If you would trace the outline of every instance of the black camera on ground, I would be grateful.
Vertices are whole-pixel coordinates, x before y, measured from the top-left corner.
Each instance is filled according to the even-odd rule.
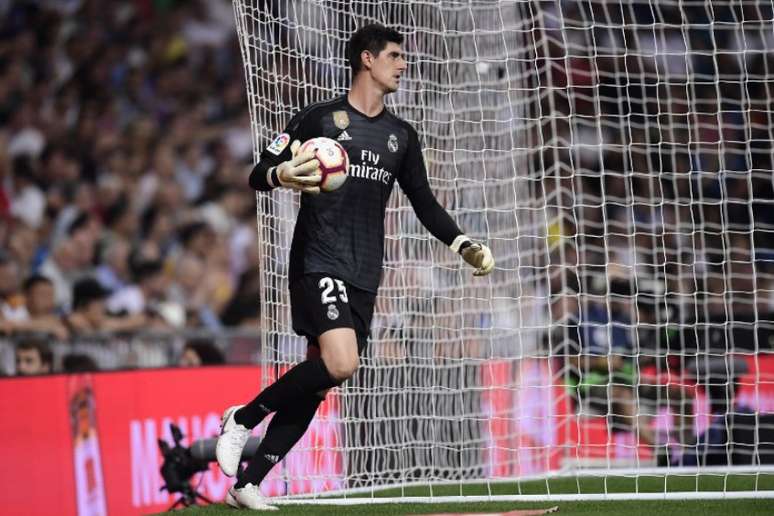
[[[173,448],[164,440],[158,438],[158,445],[164,460],[160,471],[165,484],[161,489],[166,490],[170,493],[181,493],[180,498],[171,506],[170,510],[180,505],[187,507],[196,504],[198,498],[208,503],[214,503],[196,491],[191,485],[191,479],[196,473],[208,471],[210,462],[216,461],[216,438],[200,439],[187,448],[181,444],[183,437],[181,430],[174,423],[170,423],[170,429],[174,444]],[[260,443],[259,437],[250,437],[247,442],[242,452],[242,460],[249,460],[255,453]]]
[[[195,458],[189,448],[184,447],[181,443],[183,435],[179,427],[170,422],[170,429],[174,444],[172,448],[164,439],[158,439],[158,445],[164,460],[160,471],[165,484],[161,489],[166,490],[170,493],[180,493],[181,497],[169,509],[182,505],[187,507],[196,504],[197,497],[208,503],[212,503],[211,501],[196,491],[190,484],[191,479],[196,473],[206,471],[210,468],[208,461]]]

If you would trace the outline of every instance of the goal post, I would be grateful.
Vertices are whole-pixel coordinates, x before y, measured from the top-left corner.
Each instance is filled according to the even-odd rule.
[[[392,195],[386,215],[385,267],[370,339],[357,376],[332,393],[302,442],[262,486],[267,495],[291,497],[336,493],[349,504],[381,496],[446,501],[448,496],[482,496],[492,500],[533,496],[563,499],[774,497],[774,377],[774,190],[771,123],[774,20],[771,2],[686,0],[643,1],[443,1],[233,0],[244,69],[256,157],[301,107],[345,93],[351,78],[344,51],[349,34],[366,23],[380,22],[403,32],[409,64],[399,91],[387,98],[388,107],[418,130],[434,195],[467,233],[491,246],[498,268],[481,279],[420,225],[404,195]],[[281,190],[257,195],[257,225],[261,251],[263,360],[279,373],[305,355],[305,342],[292,333],[287,287],[287,261],[298,202],[297,194]]]

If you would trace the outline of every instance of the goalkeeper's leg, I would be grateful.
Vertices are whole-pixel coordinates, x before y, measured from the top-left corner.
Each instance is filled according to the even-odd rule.
[[[294,406],[302,400],[307,400],[312,395],[341,384],[352,376],[359,365],[358,348],[356,334],[352,328],[338,328],[327,331],[318,337],[320,354],[308,354],[307,360],[295,366],[262,392],[248,404],[236,411],[234,418],[237,423],[248,428],[254,428],[270,413]]]
[[[228,476],[235,476],[242,458],[242,453],[252,429],[260,423],[270,412],[288,412],[279,420],[286,421],[290,418],[291,423],[300,427],[300,434],[289,443],[288,450],[301,436],[309,422],[304,423],[307,412],[311,411],[308,416],[310,421],[317,407],[310,408],[316,394],[344,382],[353,375],[359,364],[358,345],[355,331],[351,328],[335,328],[325,332],[316,339],[320,350],[319,354],[308,355],[308,359],[292,368],[245,406],[240,408],[234,407],[228,409],[224,415],[221,433],[216,444],[216,457],[221,470]]]
[[[326,390],[311,394],[299,400],[294,404],[278,410],[270,422],[264,437],[255,454],[246,468],[239,476],[234,488],[241,489],[250,484],[258,486],[270,471],[293,447],[303,436],[312,420],[318,408],[328,391]],[[347,346],[345,339],[331,339],[332,335],[328,332],[320,337],[320,347],[310,346],[307,353],[307,361],[320,358],[321,350],[326,350],[330,353],[332,348],[339,358],[347,355],[340,352]],[[357,359],[357,344],[354,340],[354,352]],[[336,337],[340,337],[347,332],[337,332]],[[333,357],[328,360],[333,361]]]
[[[268,413],[292,406],[299,400],[308,398],[312,394],[341,384],[353,375],[359,364],[357,332],[367,337],[370,318],[364,321],[360,311],[372,309],[374,295],[368,293],[364,296],[357,290],[347,285],[340,279],[322,274],[308,274],[294,281],[290,287],[291,313],[295,332],[308,337],[313,344],[318,344],[320,351],[320,356],[308,356],[306,360],[291,369],[248,404],[234,413],[234,420],[238,424],[250,429],[257,426]],[[337,295],[329,295],[334,285],[338,285]]]
[[[252,429],[260,423],[268,414],[276,411],[279,420],[276,427],[286,428],[288,433],[278,440],[267,437],[263,455],[282,457],[303,434],[313,416],[319,402],[315,395],[344,382],[353,375],[359,364],[359,346],[366,344],[376,294],[352,288],[348,297],[349,287],[336,278],[319,275],[307,275],[291,285],[291,306],[294,328],[299,335],[307,335],[311,343],[318,345],[309,348],[320,351],[308,355],[306,360],[292,368],[244,407],[232,407],[224,414],[222,430],[216,446],[216,456],[222,470],[228,477],[236,474],[241,458],[241,454]],[[340,295],[332,300],[328,298],[328,286],[339,285]],[[318,297],[311,294],[319,288],[324,294]],[[256,465],[253,469],[271,469],[267,463],[261,468]],[[254,478],[263,478],[260,473],[250,474]],[[288,424],[296,430],[287,430]],[[271,434],[278,434],[279,430],[273,430]]]
[[[282,460],[285,456],[302,437],[306,431],[323,399],[319,394],[313,394],[299,401],[292,407],[285,408],[277,412],[271,420],[264,437],[247,467],[238,477],[235,488],[239,490],[248,484],[259,485],[273,467]]]

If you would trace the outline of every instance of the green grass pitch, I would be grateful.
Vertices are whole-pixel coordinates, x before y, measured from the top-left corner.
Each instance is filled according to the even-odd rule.
[[[268,514],[309,516],[324,515],[393,515],[474,512],[479,513],[494,513],[520,509],[559,507],[559,514],[618,515],[630,516],[691,515],[701,516],[720,515],[774,515],[774,499],[742,499],[738,500],[555,502],[505,502],[428,504],[422,503],[379,504],[376,500],[369,504],[348,506],[298,505],[281,505],[279,511]],[[774,474],[734,475],[687,475],[624,477],[584,477],[560,478],[538,481],[491,484],[489,488],[484,484],[471,484],[451,486],[420,486],[403,489],[390,489],[377,492],[374,497],[419,496],[434,496],[467,495],[546,494],[550,488],[550,493],[628,493],[637,489],[641,492],[661,492],[722,490],[725,483],[725,491],[774,490]],[[209,506],[193,507],[178,512],[186,516],[234,515],[242,513],[221,504]]]

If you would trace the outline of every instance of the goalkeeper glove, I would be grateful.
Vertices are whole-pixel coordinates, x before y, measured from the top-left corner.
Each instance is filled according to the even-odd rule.
[[[319,186],[321,179],[321,175],[318,170],[319,168],[319,162],[311,150],[302,154],[298,154],[298,150],[301,144],[297,139],[291,145],[291,150],[292,158],[274,167],[268,171],[268,183],[272,186],[279,186],[299,191],[303,193],[318,194],[321,192]]]
[[[458,235],[450,247],[453,251],[459,253],[466,262],[476,269],[473,274],[476,276],[483,276],[488,274],[493,270],[495,262],[490,249],[485,245],[481,243],[475,242],[465,235]]]

